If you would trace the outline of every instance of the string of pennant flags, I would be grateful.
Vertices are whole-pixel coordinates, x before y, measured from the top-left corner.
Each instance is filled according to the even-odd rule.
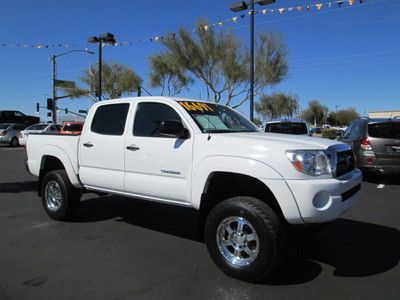
[[[337,1],[332,1],[307,5],[302,5],[287,7],[283,7],[272,9],[264,9],[249,11],[238,16],[233,17],[225,20],[203,25],[197,28],[193,29],[193,31],[202,30],[206,31],[214,27],[221,27],[229,23],[237,23],[240,19],[244,19],[244,18],[252,13],[256,15],[259,14],[265,15],[276,14],[281,14],[295,12],[299,12],[315,10],[319,11],[324,8],[339,8],[345,5],[352,7],[356,3],[362,4],[367,1],[371,2],[374,0],[341,0]]]
[[[206,31],[212,28],[219,28],[226,25],[238,23],[238,22],[251,14],[260,15],[267,15],[291,13],[297,12],[297,13],[313,11],[318,11],[325,9],[340,8],[344,6],[352,7],[356,4],[363,4],[367,2],[372,2],[377,0],[340,0],[336,1],[332,1],[314,4],[285,7],[281,7],[272,9],[264,9],[249,11],[240,15],[216,22],[202,25],[193,29],[192,31]],[[8,44],[4,43],[0,45],[3,47],[11,47],[34,48],[38,49],[57,48],[72,48],[80,46],[86,46],[90,44],[83,45],[73,44]],[[137,40],[136,42],[142,42],[146,41],[155,42],[161,42],[167,35],[158,35]],[[119,42],[112,45],[107,44],[103,44],[103,46],[131,46],[136,43],[129,41]],[[167,34],[175,36],[175,32]]]

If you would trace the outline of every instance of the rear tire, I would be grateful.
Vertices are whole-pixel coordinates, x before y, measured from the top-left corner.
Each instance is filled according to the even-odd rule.
[[[18,138],[14,137],[13,137],[10,142],[10,146],[12,147],[16,147],[20,145],[19,144]]]
[[[65,170],[55,170],[47,173],[44,177],[41,188],[42,203],[46,212],[52,219],[59,220],[69,220],[76,214],[79,208],[80,204],[81,191],[75,188],[71,183]]]
[[[278,214],[270,207],[265,203],[255,198],[249,197],[236,197],[226,200],[214,207],[207,217],[205,229],[205,239],[210,256],[216,264],[223,272],[232,277],[249,282],[260,282],[266,279],[276,271],[286,253],[286,231]]]

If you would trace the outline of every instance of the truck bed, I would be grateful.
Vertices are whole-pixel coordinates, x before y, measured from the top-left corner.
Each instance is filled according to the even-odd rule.
[[[78,146],[80,138],[80,135],[63,135],[55,133],[33,133],[28,136],[26,148],[27,155],[28,159],[29,171],[34,175],[38,176],[40,171],[40,166],[43,156],[48,155],[59,153],[60,151],[64,153],[71,165],[75,174],[78,174],[79,165],[78,162]]]

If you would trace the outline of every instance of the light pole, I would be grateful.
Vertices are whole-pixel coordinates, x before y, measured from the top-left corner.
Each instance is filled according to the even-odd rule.
[[[57,123],[57,104],[56,106],[57,99],[63,98],[65,97],[57,97],[56,94],[56,58],[73,52],[84,52],[90,54],[94,54],[94,52],[89,51],[85,49],[74,49],[76,50],[71,50],[57,55],[53,54],[51,57],[52,63],[52,113],[53,123]]]
[[[276,2],[276,0],[250,0],[249,4],[244,1],[239,2],[235,2],[231,4],[230,11],[237,12],[249,9],[250,19],[250,119],[253,123],[254,119],[254,13],[254,4],[256,3],[262,6],[272,4]]]
[[[102,70],[102,47],[103,43],[108,44],[115,44],[116,41],[113,34],[109,33],[105,33],[98,36],[93,36],[88,38],[88,42],[91,43],[97,43],[99,44],[99,48],[98,71],[99,75],[98,92],[97,90],[98,96],[98,100],[101,101],[102,95],[102,74],[101,76]]]

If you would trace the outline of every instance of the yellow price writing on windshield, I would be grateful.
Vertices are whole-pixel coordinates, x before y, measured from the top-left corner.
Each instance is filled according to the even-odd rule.
[[[210,106],[205,103],[201,102],[178,102],[179,104],[187,110],[190,111],[214,111]]]

